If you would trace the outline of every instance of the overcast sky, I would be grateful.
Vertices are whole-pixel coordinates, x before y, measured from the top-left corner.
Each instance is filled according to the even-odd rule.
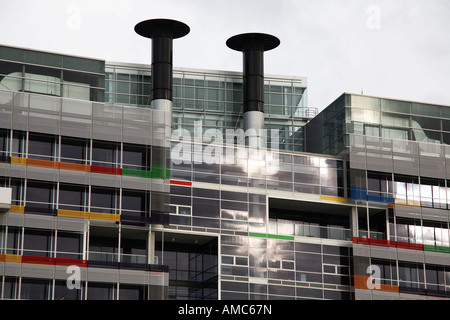
[[[273,34],[282,41],[279,47],[265,54],[265,73],[271,74],[308,77],[309,105],[322,109],[344,92],[361,93],[385,97],[450,105],[450,0],[221,0],[130,0],[126,1],[110,0],[0,0],[0,44],[30,48],[123,62],[150,63],[150,40],[141,37],[134,33],[134,25],[143,20],[154,18],[170,18],[185,22],[191,29],[190,34],[174,42],[174,65],[180,67],[242,71],[242,55],[226,47],[225,43],[228,38],[236,34],[248,32],[261,32]]]

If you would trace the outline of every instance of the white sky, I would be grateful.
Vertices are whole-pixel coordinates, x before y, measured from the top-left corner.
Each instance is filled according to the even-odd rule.
[[[450,0],[221,0],[124,0],[0,0],[0,44],[16,46],[123,62],[150,63],[150,53],[151,41],[134,34],[134,25],[143,20],[154,18],[170,18],[185,22],[191,29],[190,34],[174,42],[174,66],[181,67],[242,71],[242,55],[226,47],[225,43],[228,38],[236,34],[248,32],[261,32],[273,34],[282,40],[279,47],[265,54],[265,73],[270,74],[304,76],[308,77],[309,97],[309,106],[322,109],[344,92],[361,93],[385,97],[450,105]]]

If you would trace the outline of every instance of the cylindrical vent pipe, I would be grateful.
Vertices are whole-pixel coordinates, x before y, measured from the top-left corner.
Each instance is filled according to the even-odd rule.
[[[152,19],[140,22],[135,27],[135,32],[144,37],[152,39],[152,75],[151,98],[152,100],[162,99],[172,101],[173,57],[173,39],[180,38],[186,35],[190,32],[190,28],[185,24],[178,21],[166,19]]]
[[[262,129],[264,129],[264,52],[278,47],[280,43],[279,39],[271,35],[259,33],[246,33],[230,37],[226,43],[228,47],[234,50],[243,52],[243,103],[244,129],[246,136],[246,144],[250,146],[260,147],[265,145],[263,139]]]
[[[151,224],[166,224],[169,210],[169,202],[170,186],[163,181],[170,178],[170,143],[172,122],[173,62],[173,39],[179,38],[188,34],[190,29],[187,25],[179,21],[164,19],[152,19],[143,21],[137,24],[134,29],[136,33],[144,37],[152,39],[151,88],[152,127],[148,129],[152,131],[151,152],[151,156],[152,172],[154,172],[154,176],[161,179],[152,179],[151,200]]]

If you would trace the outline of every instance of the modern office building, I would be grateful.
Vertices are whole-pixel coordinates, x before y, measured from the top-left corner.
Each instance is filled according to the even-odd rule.
[[[107,299],[265,300],[270,299],[440,299],[450,297],[450,243],[449,234],[450,186],[450,107],[345,93],[321,112],[307,106],[307,78],[263,74],[263,52],[279,45],[275,36],[248,33],[230,38],[223,49],[243,51],[243,72],[172,68],[171,41],[188,33],[190,28],[179,22],[167,20],[147,20],[135,26],[138,34],[152,39],[152,65],[111,62],[0,45],[0,299]],[[253,128],[263,129],[255,136],[247,133]]]

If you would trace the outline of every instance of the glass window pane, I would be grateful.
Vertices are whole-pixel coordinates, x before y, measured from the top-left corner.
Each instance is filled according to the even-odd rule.
[[[64,137],[61,137],[61,161],[65,162],[78,163],[84,164],[89,157],[88,157],[87,153],[89,149],[87,147],[87,141],[84,139],[80,139]]]
[[[30,300],[49,300],[49,284],[48,280],[34,279],[22,279],[21,288],[21,299]]]
[[[50,256],[51,245],[52,237],[52,232],[47,230],[29,229],[25,229],[24,236],[24,255],[43,256]]]
[[[27,204],[34,208],[50,209],[53,205],[53,185],[49,183],[44,183],[36,181],[28,181],[27,185],[26,194],[26,198]]]
[[[127,168],[141,170],[151,170],[151,147],[147,146],[128,144],[123,144],[123,168]]]
[[[59,190],[59,208],[62,209],[77,210],[84,211],[85,207],[85,187],[83,186],[75,185],[61,184]]]
[[[94,141],[92,149],[92,164],[102,166],[117,166],[120,162],[120,158],[118,152],[120,149],[117,143],[105,141]]]
[[[92,188],[91,195],[91,210],[99,212],[112,213],[116,207],[116,198],[115,194],[116,194],[114,189],[102,188]]]
[[[49,160],[53,160],[55,153],[55,137],[50,135],[37,134],[29,133],[28,152],[28,157],[33,158]]]

